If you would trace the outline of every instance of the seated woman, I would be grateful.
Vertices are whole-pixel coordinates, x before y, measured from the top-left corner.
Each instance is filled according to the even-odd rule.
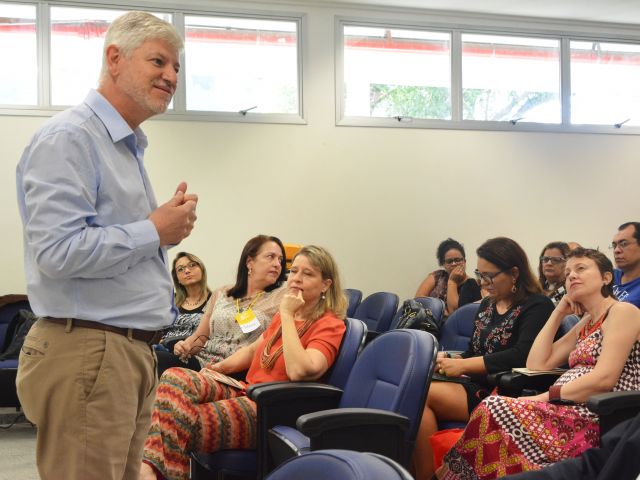
[[[499,396],[488,397],[474,411],[462,437],[445,457],[445,463],[438,473],[438,478],[455,479],[491,479],[522,471],[536,470],[555,462],[579,455],[584,451],[599,444],[598,417],[585,407],[586,400],[594,394],[612,391],[640,389],[640,311],[633,305],[617,301],[613,295],[613,265],[605,255],[595,250],[578,248],[569,253],[566,268],[567,293],[558,304],[553,313],[535,340],[527,360],[527,367],[536,370],[548,370],[569,362],[570,367],[547,392],[531,397],[512,398]],[[554,337],[564,317],[570,313],[584,314],[580,322],[564,336],[554,342]]]
[[[557,305],[566,292],[564,283],[565,279],[565,269],[566,259],[570,249],[568,244],[563,242],[551,242],[544,247],[539,258],[539,265],[538,269],[539,275],[539,280],[543,288],[544,293],[550,298],[554,305]]]
[[[282,299],[279,312],[275,316],[271,325],[259,339],[223,360],[210,364],[199,372],[181,368],[173,368],[166,371],[159,382],[149,435],[145,444],[144,458],[140,479],[156,479],[156,473],[168,479],[189,479],[189,451],[215,452],[222,449],[243,448],[255,448],[256,436],[256,405],[239,390],[214,380],[211,371],[228,374],[249,368],[247,384],[275,381],[309,381],[319,379],[325,373],[335,360],[345,329],[344,319],[347,303],[333,258],[322,247],[306,246],[294,258],[288,281],[288,291]]]
[[[443,268],[430,273],[420,285],[414,297],[433,297],[442,299],[445,303],[447,316],[461,306],[480,300],[481,296],[479,286],[475,280],[466,275],[466,260],[464,246],[455,240],[449,238],[439,244],[437,251],[437,257],[439,264]]]
[[[514,241],[508,238],[498,237],[487,241],[477,249],[478,259],[476,273],[482,287],[489,291],[489,296],[483,299],[476,315],[474,328],[468,349],[459,356],[453,356],[444,352],[438,352],[436,371],[443,381],[437,381],[438,375],[434,375],[428,394],[417,440],[414,458],[417,479],[430,479],[433,474],[433,454],[428,438],[438,430],[438,421],[467,421],[471,412],[491,390],[485,375],[524,366],[533,341],[553,310],[553,303],[542,294],[540,286],[531,270],[524,250]]]
[[[182,340],[175,342],[172,352],[157,351],[159,376],[168,368],[176,366],[185,366],[197,371],[209,362],[216,362],[228,357],[241,347],[251,344],[265,331],[277,311],[280,301],[286,290],[284,283],[286,279],[284,249],[278,237],[258,235],[247,242],[242,251],[237,271],[236,285],[218,288],[212,294],[204,314],[195,332]]]
[[[163,336],[159,343],[169,351],[173,350],[175,343],[188,337],[194,333],[200,323],[206,305],[212,293],[207,284],[207,273],[203,262],[196,256],[187,252],[179,252],[174,259],[172,266],[172,275],[175,293],[175,303],[179,311],[178,319]]]

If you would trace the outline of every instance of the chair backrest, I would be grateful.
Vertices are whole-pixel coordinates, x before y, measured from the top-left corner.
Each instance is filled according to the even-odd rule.
[[[360,354],[348,378],[339,406],[341,408],[371,408],[387,410],[407,417],[411,421],[405,437],[407,455],[411,455],[421,418],[428,389],[433,372],[438,347],[438,343],[434,336],[426,332],[408,329],[397,329],[383,333],[373,340]]]
[[[397,310],[399,298],[396,294],[389,292],[377,292],[368,296],[361,302],[353,316],[353,317],[364,321],[370,331],[381,332],[387,331]]]
[[[556,335],[556,339],[563,336],[567,333],[580,321],[580,317],[575,314],[571,314],[564,317],[561,322],[560,326]]]
[[[414,299],[432,312],[435,319],[439,325],[443,323],[443,319],[445,310],[445,303],[441,299],[432,297],[415,297]],[[391,329],[397,328],[398,323],[403,312],[404,301],[398,309],[391,323],[390,328]]]
[[[295,479],[316,480],[334,479],[347,480],[370,480],[374,479],[397,480],[412,480],[413,478],[403,467],[396,462],[386,457],[374,453],[345,450],[328,449],[311,452],[291,459],[281,465],[265,478],[269,480],[288,480]]]
[[[344,290],[345,294],[348,300],[347,315],[348,318],[354,318],[355,311],[361,302],[363,294],[361,290],[348,288]]]
[[[326,383],[337,387],[343,389],[347,381],[348,377],[357,358],[364,345],[367,329],[365,323],[360,320],[351,318],[345,319],[346,328],[339,351],[332,367],[326,376]]]
[[[0,352],[5,345],[7,329],[14,316],[22,309],[32,311],[26,295],[11,294],[9,295],[0,296]]]
[[[293,258],[303,246],[300,244],[288,243],[284,243],[286,265],[287,271],[291,268],[291,263],[292,265]]]
[[[463,351],[467,350],[473,330],[475,317],[479,308],[479,304],[475,303],[471,303],[463,306],[454,311],[446,320],[442,328],[440,338],[440,349],[445,350]]]

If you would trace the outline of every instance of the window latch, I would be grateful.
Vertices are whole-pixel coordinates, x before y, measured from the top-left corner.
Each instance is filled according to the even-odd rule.
[[[252,110],[257,108],[257,105],[252,107],[244,109],[238,111],[238,113],[242,115],[242,116],[246,116],[248,112]]]

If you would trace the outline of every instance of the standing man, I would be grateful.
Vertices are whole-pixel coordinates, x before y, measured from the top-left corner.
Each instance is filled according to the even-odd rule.
[[[158,339],[158,331],[172,324],[176,316],[165,247],[181,242],[193,229],[197,196],[187,193],[187,184],[180,183],[172,199],[158,207],[142,160],[148,141],[139,126],[143,121],[166,110],[176,88],[182,40],[171,25],[145,12],[129,12],[114,21],[106,34],[99,88],[90,92],[83,103],[52,118],[33,137],[17,167],[18,201],[24,228],[25,266],[30,303],[39,318],[27,337],[21,353],[17,379],[18,394],[27,417],[38,426],[36,457],[42,480],[137,479],[156,386],[155,357],[151,345]]]
[[[617,268],[614,272],[614,285],[613,290],[619,301],[629,302],[640,308],[640,222],[628,222],[621,225],[611,244],[613,250],[615,263]]]

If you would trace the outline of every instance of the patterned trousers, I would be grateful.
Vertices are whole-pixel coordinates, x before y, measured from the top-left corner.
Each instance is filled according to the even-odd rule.
[[[225,449],[242,448],[256,448],[256,404],[234,388],[209,379],[198,372],[183,368],[170,368],[164,372],[158,385],[149,434],[145,443],[144,461],[152,465],[168,480],[187,480],[189,476],[189,451],[214,452]]]

